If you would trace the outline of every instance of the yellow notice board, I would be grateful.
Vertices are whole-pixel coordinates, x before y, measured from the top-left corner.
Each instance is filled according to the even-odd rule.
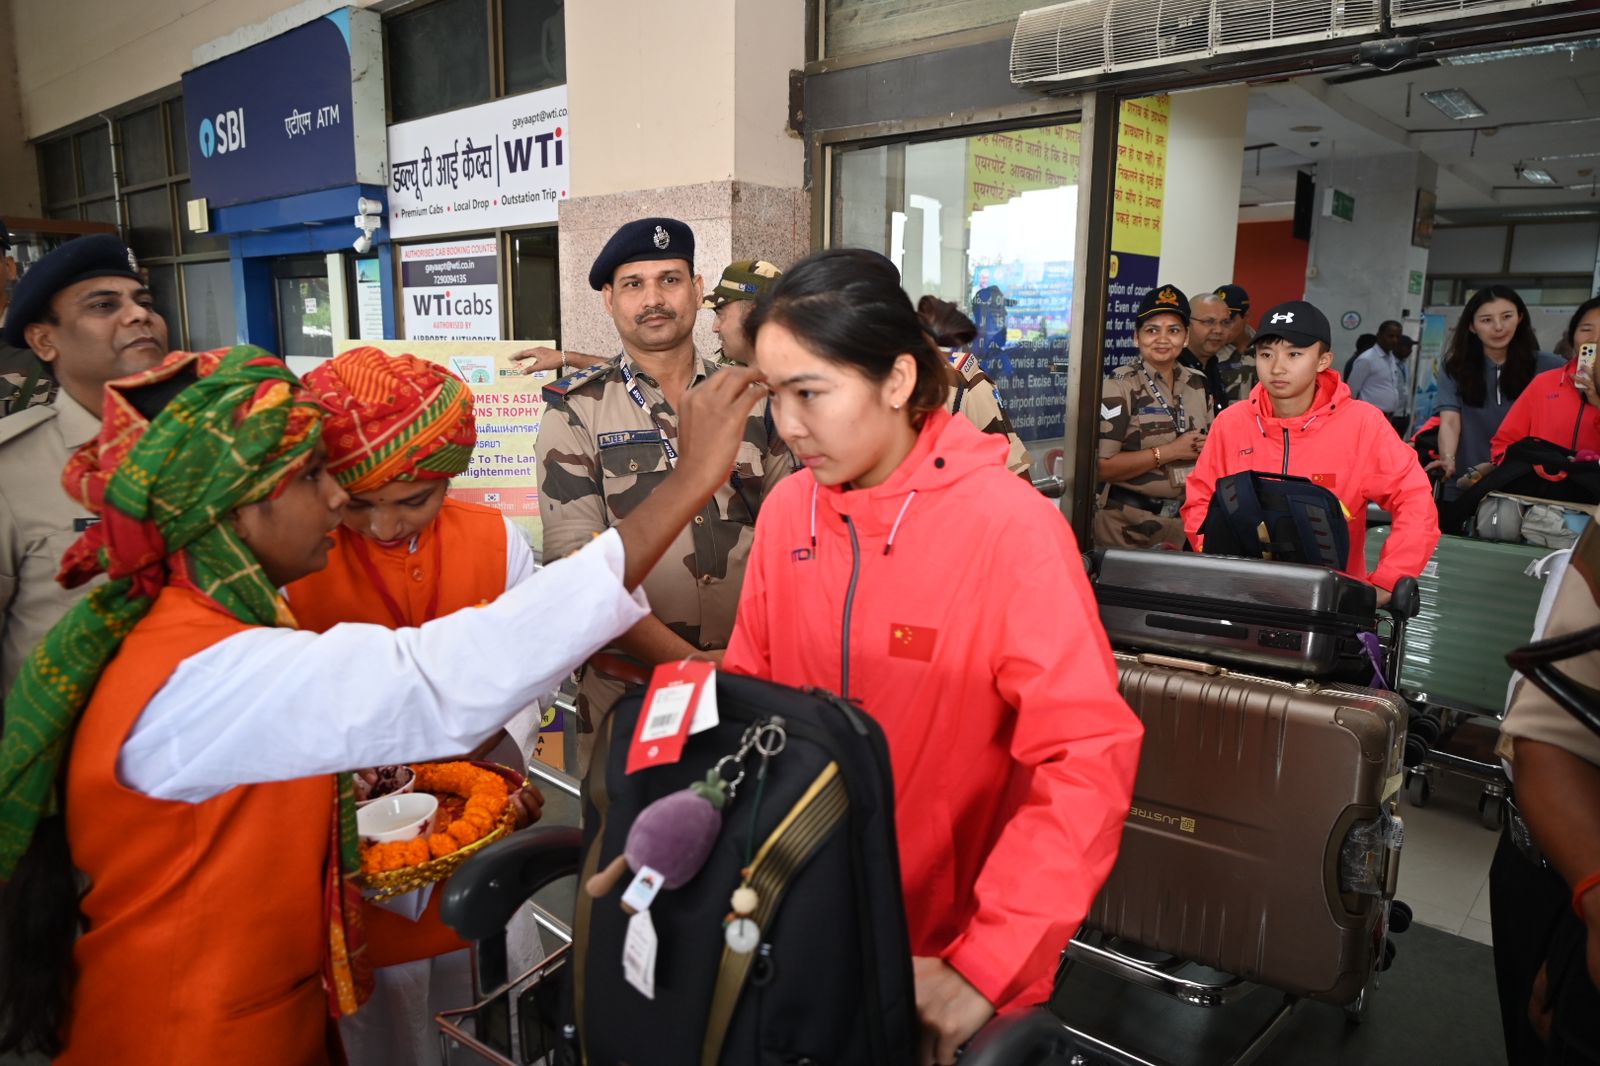
[[[1170,121],[1170,98],[1165,95],[1126,101],[1121,105],[1121,119],[1117,142],[1117,165],[1111,248],[1117,252],[1158,257],[1160,253],[1168,136]]]
[[[1078,181],[1081,140],[1081,127],[1075,123],[975,136],[967,139],[966,198],[967,217],[988,206],[1010,202],[1028,191],[1075,186]]]
[[[345,340],[336,342],[337,353],[368,345],[391,354],[407,353],[449,368],[468,383],[474,395],[478,440],[468,471],[451,482],[450,496],[498,509],[525,531],[536,549],[542,549],[535,444],[545,405],[540,389],[555,378],[552,372],[525,376],[510,356],[529,347],[554,346],[552,341],[417,341],[395,340],[367,341]]]

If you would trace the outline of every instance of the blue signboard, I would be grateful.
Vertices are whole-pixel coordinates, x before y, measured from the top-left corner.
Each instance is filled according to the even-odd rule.
[[[341,10],[183,75],[184,111],[193,193],[219,207],[347,185],[357,181],[349,10]]]

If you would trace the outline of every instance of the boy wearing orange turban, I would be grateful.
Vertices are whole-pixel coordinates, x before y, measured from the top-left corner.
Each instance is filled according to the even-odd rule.
[[[393,355],[365,346],[343,353],[304,375],[304,384],[328,413],[323,427],[330,472],[349,496],[326,568],[291,584],[285,592],[302,628],[322,633],[340,623],[363,622],[394,628],[415,627],[463,608],[490,602],[534,573],[532,552],[519,531],[495,509],[447,498],[448,482],[467,468],[476,442],[473,397],[465,383],[446,368],[409,355]],[[469,962],[462,942],[437,919],[437,893],[415,922],[387,910],[367,907],[371,951],[378,968],[373,998],[357,1013],[341,1022],[350,1064],[419,1064],[437,1062],[437,1036],[431,1018],[441,1009],[471,1004]],[[537,817],[538,791],[522,792],[524,814]]]

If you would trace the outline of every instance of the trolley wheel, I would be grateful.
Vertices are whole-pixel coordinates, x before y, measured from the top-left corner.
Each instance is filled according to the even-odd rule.
[[[1393,934],[1403,933],[1409,928],[1413,920],[1413,911],[1404,901],[1395,900],[1391,902],[1388,923],[1388,933]]]
[[[1505,802],[1503,797],[1484,791],[1479,797],[1477,806],[1480,820],[1485,827],[1496,832],[1500,831],[1503,826],[1505,818]]]
[[[1344,1005],[1343,1009],[1347,1025],[1351,1027],[1358,1026],[1363,1022],[1368,998],[1368,988],[1363,988],[1356,999]]]
[[[1418,808],[1426,807],[1431,798],[1432,786],[1426,774],[1418,772],[1410,774],[1406,786],[1407,797],[1411,805]]]

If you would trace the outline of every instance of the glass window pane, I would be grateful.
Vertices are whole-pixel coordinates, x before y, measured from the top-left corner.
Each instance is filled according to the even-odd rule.
[[[202,351],[233,345],[237,341],[230,262],[192,263],[183,266],[184,299],[187,321],[186,342],[190,350]]]
[[[877,249],[896,263],[911,299],[930,294],[955,304],[974,321],[979,333],[971,349],[996,384],[1014,426],[1035,458],[1035,476],[1058,472],[1044,465],[1065,448],[1066,365],[1070,327],[1080,130],[1076,123],[999,134],[842,151],[834,156],[831,238],[834,245]]]
[[[188,350],[182,338],[182,325],[181,308],[178,288],[177,267],[173,265],[155,265],[147,268],[150,288],[157,310],[165,320],[168,328],[168,346],[174,350]]]
[[[557,229],[552,227],[512,234],[512,301],[514,337],[527,340],[549,340],[560,346],[559,265],[557,247]]]
[[[189,171],[186,136],[184,129],[184,115],[182,99],[178,98],[167,102],[168,130],[173,156],[173,174],[185,174]]]
[[[77,146],[83,195],[109,194],[112,189],[112,167],[108,131],[101,127],[78,134],[74,139]]]
[[[385,26],[393,122],[400,122],[489,100],[490,92],[488,0],[439,0],[420,9],[388,20]]]
[[[114,225],[118,224],[118,218],[115,200],[107,199],[82,204],[83,217],[85,220],[102,222]]]
[[[192,255],[211,252],[227,253],[229,249],[229,241],[225,235],[213,233],[198,234],[189,231],[187,224],[187,203],[194,195],[189,181],[181,181],[176,188],[180,241],[183,255]]]
[[[129,218],[128,242],[135,253],[140,259],[167,257],[176,255],[169,186],[129,195],[127,199]]]
[[[502,0],[503,40],[507,95],[547,88],[566,83],[564,8],[562,0]]]
[[[277,296],[281,357],[300,356],[329,358],[333,356],[330,289],[329,277],[325,273],[319,276],[280,277],[275,280]]]
[[[125,185],[139,185],[167,177],[167,162],[165,132],[160,105],[125,117],[120,123],[120,131]]]
[[[71,139],[63,137],[40,145],[39,149],[42,161],[45,200],[49,203],[56,204],[77,199],[78,194]]]
[[[55,207],[48,210],[47,217],[53,219],[77,221],[81,218],[78,206],[73,205],[62,207]]]

